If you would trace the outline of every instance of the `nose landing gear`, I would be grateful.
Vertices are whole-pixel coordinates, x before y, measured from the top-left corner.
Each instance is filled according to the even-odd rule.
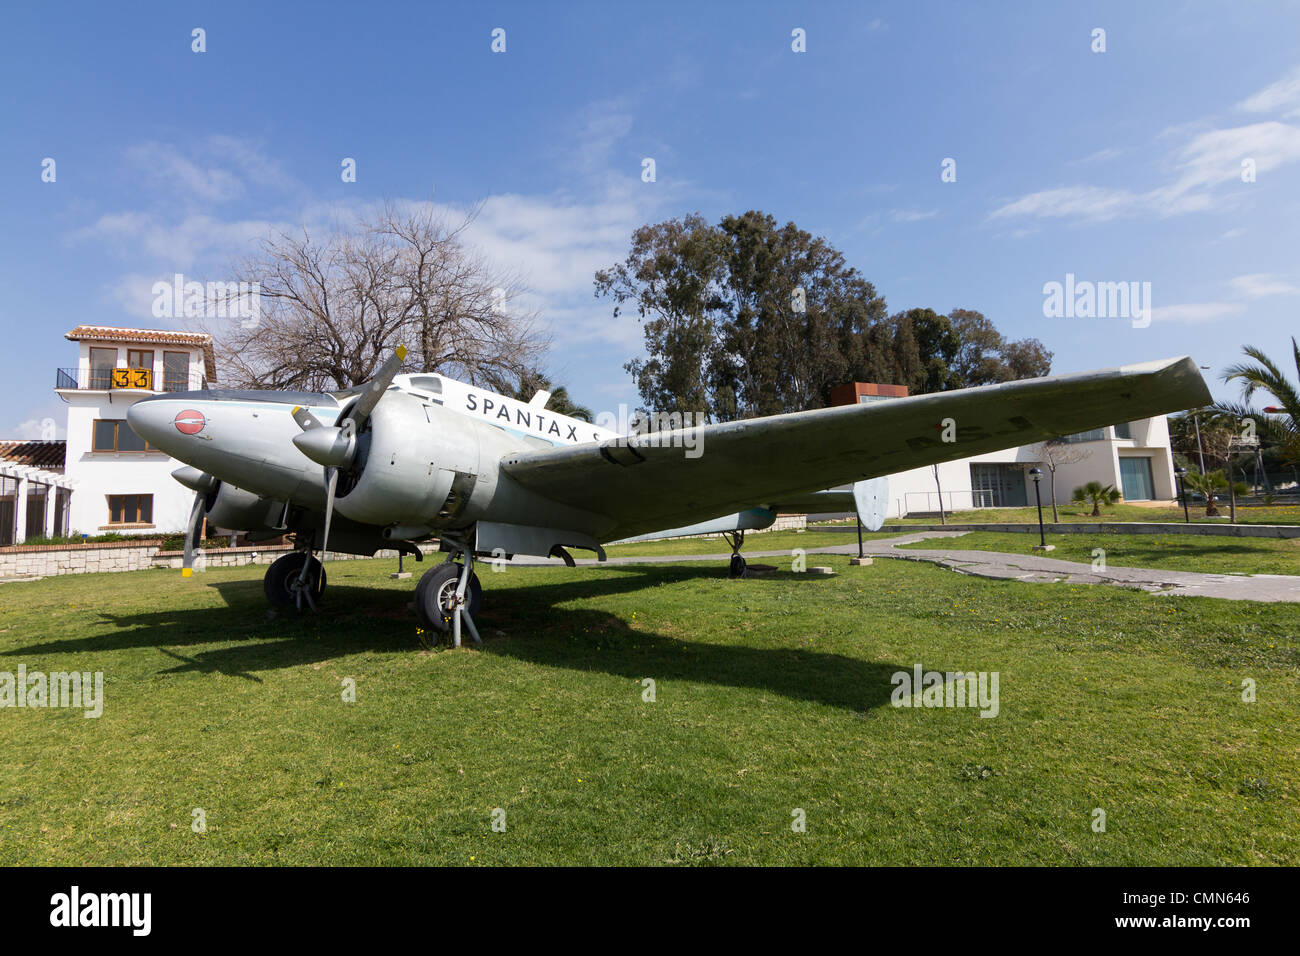
[[[733,553],[730,560],[729,575],[732,579],[742,578],[746,576],[747,564],[743,556],[739,553],[744,541],[745,534],[743,530],[739,530],[732,532],[724,532],[723,536],[731,545]]]

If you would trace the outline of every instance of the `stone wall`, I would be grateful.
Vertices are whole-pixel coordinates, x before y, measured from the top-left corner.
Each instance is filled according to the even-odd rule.
[[[78,545],[22,546],[0,548],[0,580],[44,577],[68,574],[129,571],[156,568],[182,568],[183,551],[160,551],[160,540]],[[287,544],[203,550],[202,555],[207,567],[234,567],[252,564],[267,564],[293,548]],[[329,552],[325,558],[329,561],[348,560],[359,556]],[[373,557],[397,559],[397,551],[381,549]],[[438,551],[437,541],[420,545],[425,554]]]

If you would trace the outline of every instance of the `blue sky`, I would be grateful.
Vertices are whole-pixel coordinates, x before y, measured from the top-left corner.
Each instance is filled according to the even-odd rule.
[[[622,365],[641,350],[638,326],[592,295],[592,272],[623,258],[635,226],[698,210],[711,219],[756,207],[827,238],[878,287],[891,311],[915,307],[980,309],[1010,337],[1037,336],[1055,353],[1054,371],[1068,372],[1189,353],[1208,366],[1216,395],[1236,397],[1216,376],[1250,342],[1285,360],[1300,297],[1300,6],[1293,4],[660,3],[654,3],[10,5],[0,17],[0,330],[5,346],[0,438],[36,437],[41,417],[64,421],[53,372],[76,357],[62,333],[79,323],[152,327],[150,285],[177,272],[213,278],[271,228],[317,224],[385,200],[428,199],[453,207],[486,201],[470,238],[501,266],[521,270],[554,340],[548,369],[586,405],[606,410],[637,399]],[[1043,286],[1070,273],[1082,280],[1150,282],[1154,314],[1149,328],[1116,318],[1045,318]],[[340,181],[341,158],[357,159],[357,183]],[[191,52],[192,28],[206,29],[207,53]],[[506,29],[506,53],[491,52],[491,30]],[[641,181],[642,158],[655,158],[657,182]],[[57,181],[41,182],[43,158],[56,159]],[[792,29],[805,29],[807,52],[792,52]],[[956,160],[956,182],[941,182],[941,162]],[[1242,182],[1241,160],[1254,160],[1256,181]],[[1105,29],[1106,52],[1092,52],[1094,29]]]

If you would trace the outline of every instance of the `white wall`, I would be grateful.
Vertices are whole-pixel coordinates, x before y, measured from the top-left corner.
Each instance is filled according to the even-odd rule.
[[[1071,444],[1069,448],[1088,451],[1090,456],[1078,462],[1060,465],[1056,472],[1055,491],[1057,504],[1069,503],[1074,489],[1093,480],[1122,489],[1118,458],[1133,455],[1151,458],[1154,499],[1172,500],[1176,494],[1167,422],[1163,415],[1131,424],[1132,439],[1115,439],[1114,428],[1107,427],[1103,440]],[[1044,471],[1041,488],[1044,505],[1051,503],[1051,476],[1036,451],[1036,444],[979,455],[941,464],[938,468],[945,509],[961,510],[975,507],[970,470],[971,462],[1022,464],[1026,470],[1037,465]],[[933,469],[927,466],[889,476],[890,517],[902,517],[910,511],[936,511],[938,499]],[[1027,500],[1031,506],[1034,502],[1033,481],[1026,475]]]

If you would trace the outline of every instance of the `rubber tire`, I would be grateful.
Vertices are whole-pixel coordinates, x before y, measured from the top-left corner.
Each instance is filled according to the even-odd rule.
[[[264,592],[269,602],[274,606],[282,607],[295,605],[295,596],[288,586],[291,578],[299,574],[307,557],[307,551],[295,551],[278,558],[269,566],[264,577]],[[312,561],[319,576],[314,590],[314,597],[319,598],[325,591],[327,575],[323,566],[319,560],[313,557]]]
[[[745,576],[747,565],[745,560],[741,554],[733,554],[730,563],[729,576],[733,579],[742,578]]]
[[[463,569],[460,563],[446,562],[425,572],[416,586],[414,600],[417,617],[424,628],[444,633],[452,631],[452,620],[439,603],[439,597],[449,586],[453,591]],[[482,589],[476,573],[471,572],[467,589],[468,599],[468,608],[471,618],[477,619],[482,601]]]

